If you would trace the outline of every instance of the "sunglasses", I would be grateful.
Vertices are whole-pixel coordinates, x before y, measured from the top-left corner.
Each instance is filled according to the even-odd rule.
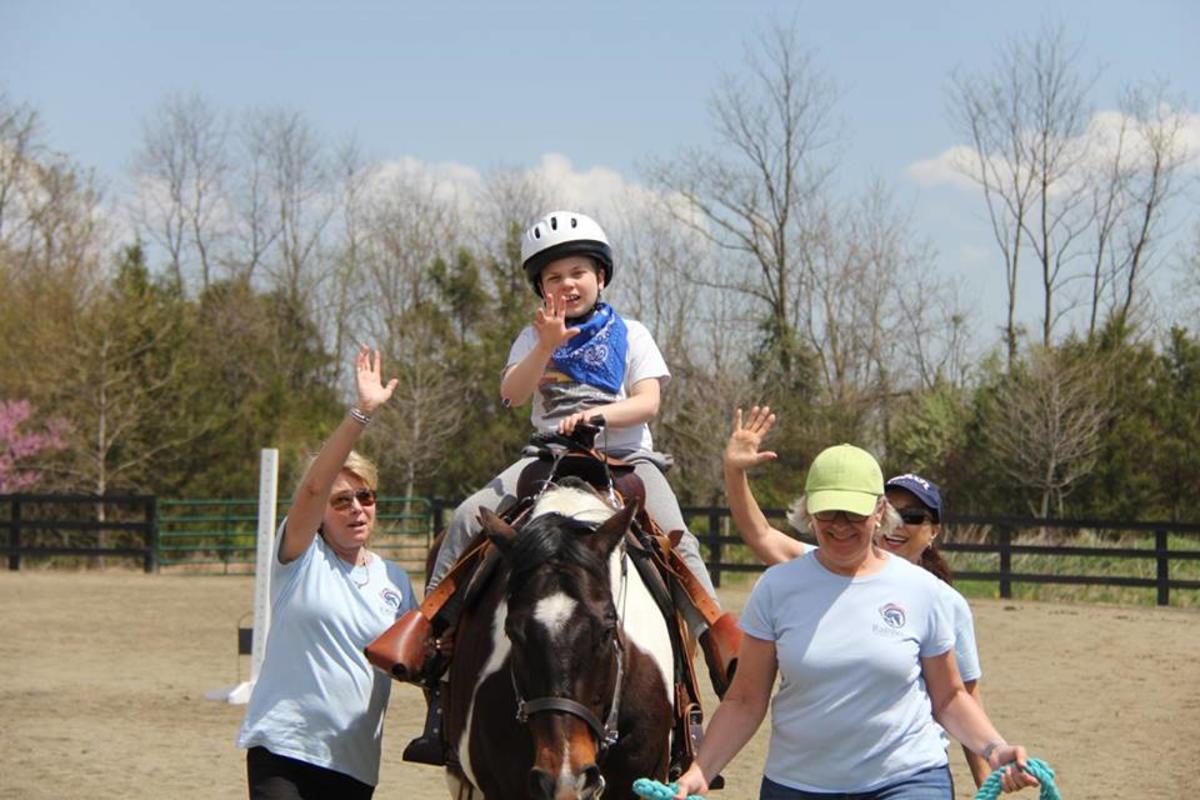
[[[346,493],[332,496],[329,501],[331,508],[337,511],[345,511],[351,508],[353,501],[357,500],[361,507],[367,508],[375,505],[376,499],[376,494],[373,490],[367,489],[360,489],[352,493]]]
[[[868,515],[862,515],[842,510],[826,510],[812,514],[814,518],[823,522],[832,522],[836,520],[840,514],[846,521],[850,523],[860,523],[868,519]]]
[[[933,521],[933,517],[929,512],[922,509],[912,508],[906,508],[904,509],[898,509],[898,514],[904,523],[910,525],[919,525]]]

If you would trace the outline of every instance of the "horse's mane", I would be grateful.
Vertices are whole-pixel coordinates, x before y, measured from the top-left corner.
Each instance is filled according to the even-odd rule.
[[[582,569],[600,580],[607,576],[607,562],[584,544],[584,537],[592,535],[595,529],[595,524],[554,512],[549,512],[535,517],[520,529],[510,550],[508,561],[511,567],[511,581],[518,583],[531,572],[548,563],[563,566],[574,566]]]

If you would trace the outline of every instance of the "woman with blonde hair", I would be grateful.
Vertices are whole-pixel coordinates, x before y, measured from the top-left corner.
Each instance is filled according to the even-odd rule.
[[[280,526],[271,577],[271,624],[264,659],[238,738],[238,746],[246,749],[250,800],[279,800],[306,797],[371,798],[378,779],[383,719],[392,681],[369,665],[362,649],[416,603],[409,578],[398,564],[386,561],[367,547],[376,524],[377,471],[373,464],[352,449],[375,411],[390,399],[397,380],[382,384],[382,357],[363,344],[355,358],[357,402],[310,463]]]

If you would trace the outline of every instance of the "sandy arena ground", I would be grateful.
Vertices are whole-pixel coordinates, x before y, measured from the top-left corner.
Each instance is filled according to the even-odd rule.
[[[0,799],[114,798],[179,800],[244,797],[244,754],[233,745],[243,708],[205,699],[205,692],[245,679],[249,658],[236,656],[236,627],[252,606],[253,586],[249,578],[161,576],[127,572],[73,574],[27,571],[0,576]],[[1122,797],[1175,800],[1194,794],[1200,743],[1200,611],[1188,610],[974,601],[984,668],[982,687],[987,708],[1000,730],[1058,769],[1060,787],[1068,800]],[[396,684],[389,712],[378,798],[445,798],[441,770],[404,764],[399,753],[423,720],[423,703],[417,689]],[[755,798],[769,727],[765,726],[725,773],[729,788],[712,795],[716,800]],[[974,797],[960,749],[950,755],[960,798]],[[740,609],[745,591],[723,591],[726,606]]]

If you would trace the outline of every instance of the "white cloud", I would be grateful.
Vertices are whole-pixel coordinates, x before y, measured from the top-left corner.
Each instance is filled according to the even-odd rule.
[[[578,210],[593,214],[603,220],[614,220],[634,207],[649,207],[659,198],[654,191],[643,185],[628,180],[620,172],[600,165],[583,171],[577,170],[569,158],[561,153],[546,153],[534,165],[522,171],[542,189],[548,205],[545,211],[559,209]],[[485,183],[485,176],[476,168],[457,162],[426,163],[410,157],[382,163],[375,168],[371,183],[374,191],[385,192],[397,181],[432,189],[436,198],[454,202],[463,213],[471,210],[480,199]]]
[[[976,158],[974,150],[965,146],[959,145],[948,149],[933,158],[915,162],[907,167],[906,171],[920,186],[927,187],[946,185],[968,190],[974,188],[977,184],[963,172],[963,166],[971,165]]]
[[[1125,163],[1134,164],[1144,160],[1148,152],[1146,142],[1137,132],[1137,120],[1121,111],[1109,110],[1095,113],[1090,120],[1084,133],[1071,144],[1083,153],[1080,163],[1081,170],[1101,168],[1111,161],[1121,143]],[[930,158],[911,163],[904,171],[922,187],[946,185],[963,190],[978,190],[978,184],[967,175],[978,169],[976,152],[971,146],[955,145]],[[1200,114],[1182,112],[1165,106],[1158,109],[1158,116],[1165,121],[1174,122],[1178,127],[1175,141],[1176,153],[1189,171],[1200,171]]]

